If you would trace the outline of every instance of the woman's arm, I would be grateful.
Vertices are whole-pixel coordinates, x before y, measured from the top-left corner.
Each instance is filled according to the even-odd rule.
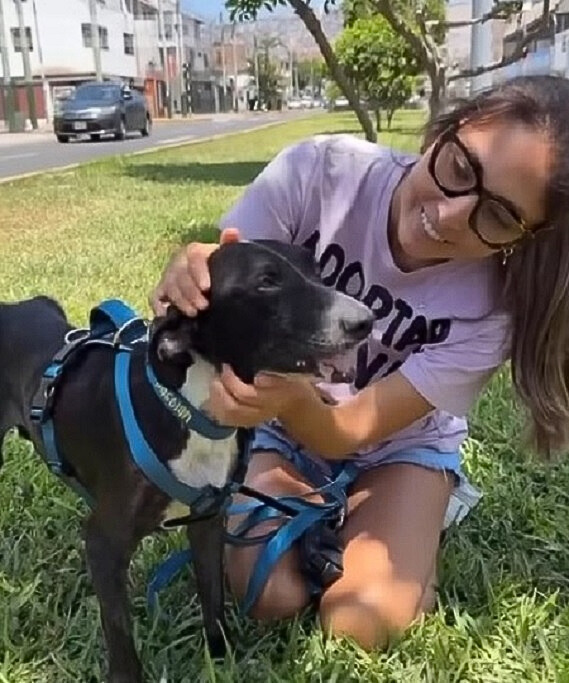
[[[346,402],[338,405],[330,405],[324,402],[314,386],[304,381],[269,375],[258,375],[253,385],[244,383],[226,366],[220,375],[212,381],[207,409],[221,424],[252,427],[278,416],[288,433],[302,445],[325,458],[340,459],[381,441],[428,413],[433,408],[398,371],[368,386]]]
[[[287,404],[279,414],[279,418],[290,435],[309,450],[329,459],[340,459],[380,442],[424,416],[433,409],[432,405],[418,392],[400,372],[396,371],[387,377],[368,386],[346,402],[334,406],[326,405],[311,386],[300,391],[297,399]]]

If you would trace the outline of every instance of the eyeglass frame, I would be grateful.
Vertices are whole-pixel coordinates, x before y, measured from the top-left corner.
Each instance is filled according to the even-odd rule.
[[[531,227],[528,221],[522,218],[516,208],[505,198],[493,193],[485,188],[483,184],[483,169],[479,161],[469,150],[457,134],[460,126],[453,126],[440,134],[434,145],[429,159],[428,168],[430,174],[438,189],[448,198],[473,195],[477,195],[477,201],[469,217],[469,227],[483,244],[496,251],[510,249],[524,239],[535,237],[535,232],[549,226],[547,222],[543,221]],[[452,142],[462,151],[474,174],[475,183],[472,188],[465,190],[451,190],[443,185],[436,176],[435,166],[442,148],[447,142]],[[504,208],[511,216],[517,224],[521,233],[519,237],[508,242],[498,243],[487,240],[480,232],[476,225],[476,217],[481,206],[486,199],[490,199]]]

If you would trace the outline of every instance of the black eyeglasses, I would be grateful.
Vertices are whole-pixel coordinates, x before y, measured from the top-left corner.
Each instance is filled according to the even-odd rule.
[[[469,218],[469,225],[481,242],[493,249],[499,250],[513,245],[528,236],[532,236],[537,229],[546,227],[545,222],[532,227],[519,214],[515,207],[506,199],[496,195],[483,187],[483,170],[478,160],[469,151],[457,134],[456,128],[452,128],[441,135],[435,144],[429,162],[429,171],[434,181],[443,194],[450,198],[475,194],[479,197]]]

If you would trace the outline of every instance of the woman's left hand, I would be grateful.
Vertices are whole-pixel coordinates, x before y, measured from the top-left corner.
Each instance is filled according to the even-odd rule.
[[[210,397],[206,405],[207,411],[215,420],[224,425],[247,428],[256,426],[280,415],[288,409],[306,390],[307,385],[306,380],[267,374],[260,374],[256,376],[253,384],[246,384],[239,379],[229,366],[224,366],[220,375],[216,376],[210,387]]]

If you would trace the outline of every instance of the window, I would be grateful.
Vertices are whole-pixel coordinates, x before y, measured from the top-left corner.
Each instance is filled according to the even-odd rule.
[[[134,55],[134,34],[125,33],[123,34],[124,44],[124,53],[130,55]]]
[[[82,34],[83,46],[88,48],[92,47],[92,24],[82,24],[81,27]],[[108,31],[106,27],[98,26],[99,34],[99,40],[100,48],[105,50],[109,50],[108,35]]]
[[[109,50],[108,33],[107,27],[103,27],[99,26],[99,37],[100,45],[101,49],[108,50]]]
[[[22,48],[23,46],[21,40],[20,27],[16,28],[11,28],[12,41],[15,52],[22,52]],[[25,27],[25,43],[30,51],[33,51],[33,47],[31,29],[30,27]]]
[[[92,47],[91,24],[82,24],[81,26],[83,46],[88,48]]]

